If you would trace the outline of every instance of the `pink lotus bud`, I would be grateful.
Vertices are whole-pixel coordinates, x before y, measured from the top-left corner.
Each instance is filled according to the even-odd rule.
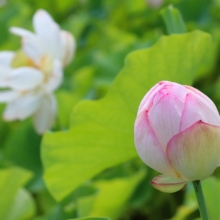
[[[155,85],[144,97],[140,105],[136,119],[134,132],[135,136],[135,143],[137,151],[141,159],[150,167],[163,174],[154,178],[150,183],[156,188],[165,192],[174,192],[179,190],[184,187],[187,182],[196,180],[200,180],[210,176],[220,163],[220,118],[216,107],[212,101],[205,95],[193,87],[185,86],[175,83],[166,81],[162,81]]]

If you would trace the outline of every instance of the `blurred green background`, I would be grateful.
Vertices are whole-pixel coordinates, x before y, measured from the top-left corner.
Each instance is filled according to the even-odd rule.
[[[148,182],[158,173],[145,165],[137,156],[133,142],[133,125],[138,105],[144,94],[159,80],[170,80],[185,84],[191,84],[209,96],[220,109],[220,61],[219,57],[220,27],[220,0],[167,0],[163,1],[143,0],[49,0],[45,1],[33,0],[1,0],[0,5],[0,50],[19,50],[21,45],[20,39],[9,32],[9,27],[16,26],[33,31],[32,18],[37,9],[45,9],[61,27],[74,35],[77,42],[77,49],[74,59],[65,70],[64,80],[56,95],[58,102],[58,120],[54,125],[51,132],[46,133],[43,138],[36,134],[32,126],[31,119],[7,123],[0,119],[0,220],[61,220],[96,216],[109,218],[113,220],[160,220],[164,219],[181,220],[199,219],[199,213],[192,185],[188,184],[185,190],[172,194],[165,194],[154,189]],[[218,168],[212,176],[202,182],[211,220],[220,219],[220,212],[218,208],[220,189],[220,171]],[[161,10],[171,4],[180,11],[186,31],[172,33],[168,17],[161,17]],[[0,107],[1,115],[5,106],[1,103]]]

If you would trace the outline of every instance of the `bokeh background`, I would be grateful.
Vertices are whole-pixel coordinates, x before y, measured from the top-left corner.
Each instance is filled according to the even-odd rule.
[[[32,18],[37,9],[45,9],[62,28],[70,32],[75,36],[77,44],[77,50],[72,62],[65,70],[64,80],[56,95],[58,102],[58,118],[53,127],[51,132],[44,137],[37,135],[32,126],[31,119],[8,123],[0,119],[0,220],[61,220],[94,216],[108,217],[114,220],[140,220],[144,219],[155,220],[169,219],[176,220],[190,220],[199,218],[199,213],[192,185],[188,184],[186,189],[173,194],[165,194],[154,189],[148,182],[158,173],[142,163],[133,150],[132,154],[121,161],[106,165],[83,177],[83,172],[89,173],[90,169],[81,169],[85,164],[93,170],[93,165],[104,159],[96,148],[87,155],[87,150],[74,149],[75,145],[65,140],[65,136],[60,134],[68,131],[72,125],[80,121],[80,115],[76,120],[73,113],[76,105],[79,113],[81,100],[98,100],[105,97],[123,66],[125,58],[130,52],[149,48],[157,42],[163,35],[171,36],[160,13],[162,9],[171,4],[178,10],[182,16],[187,32],[198,29],[210,34],[212,39],[204,58],[197,66],[195,77],[188,81],[209,96],[220,109],[220,61],[219,57],[220,27],[220,0],[135,0],[49,0],[45,1],[33,0],[0,0],[0,50],[19,50],[21,46],[20,38],[10,33],[9,28],[13,26],[21,27],[33,31]],[[220,219],[220,212],[218,208],[220,201],[220,171],[218,168],[212,176],[202,182],[211,219],[215,220]],[[74,165],[62,164],[66,159],[61,153],[63,145],[59,145],[60,151],[53,151],[53,142],[47,140],[53,138],[54,142],[67,144],[64,149],[66,157],[71,161],[71,155],[75,155],[72,159]],[[150,64],[141,62],[139,68],[145,69],[149,65],[160,66],[156,54]],[[194,54],[194,45],[199,41],[200,35],[189,45],[188,52]],[[185,54],[185,50],[177,49],[182,53],[180,63],[184,63],[189,56]],[[126,156],[127,152],[123,147],[124,151],[113,151],[109,154],[110,158],[119,153]],[[167,46],[167,51],[175,49],[172,43],[173,37]],[[73,133],[78,136],[77,130],[86,139],[83,135],[83,128],[76,128]],[[100,129],[95,127],[90,129],[100,132],[100,136],[104,135]],[[103,136],[103,145],[101,149],[105,153],[105,137]],[[165,72],[158,80],[167,79]],[[101,108],[104,116],[106,106],[102,104]],[[133,89],[131,80],[126,89]],[[0,108],[1,115],[5,106],[1,103]],[[46,169],[50,170],[53,163],[53,175]],[[102,121],[111,120],[103,116]],[[87,156],[94,159],[87,162]],[[148,74],[149,80],[154,76]],[[72,141],[71,133],[67,133]],[[166,62],[172,63],[172,59]],[[135,53],[131,59],[135,58]],[[131,68],[133,72],[136,68]],[[120,140],[120,136],[115,138]],[[80,179],[79,183],[75,180]]]

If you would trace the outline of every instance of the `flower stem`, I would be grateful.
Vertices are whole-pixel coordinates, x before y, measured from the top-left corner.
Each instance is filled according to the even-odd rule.
[[[199,209],[202,220],[209,220],[209,218],[206,206],[204,197],[202,189],[202,186],[200,180],[195,180],[197,181],[193,181],[193,184],[194,188],[198,203],[199,207]]]

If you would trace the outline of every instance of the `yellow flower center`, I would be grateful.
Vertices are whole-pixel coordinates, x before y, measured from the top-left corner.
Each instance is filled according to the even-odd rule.
[[[44,82],[46,83],[49,79],[51,72],[52,74],[53,66],[53,61],[51,57],[46,55],[42,57],[39,63],[35,62],[31,59],[22,51],[17,51],[12,61],[11,65],[13,68],[26,67],[32,67],[39,70],[40,71],[44,74]]]

